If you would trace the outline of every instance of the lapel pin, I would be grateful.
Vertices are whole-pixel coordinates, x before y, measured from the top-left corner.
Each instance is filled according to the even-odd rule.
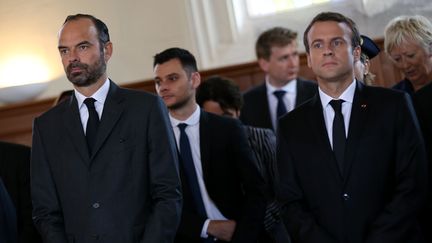
[[[361,104],[361,108],[366,108],[368,106],[365,104]]]

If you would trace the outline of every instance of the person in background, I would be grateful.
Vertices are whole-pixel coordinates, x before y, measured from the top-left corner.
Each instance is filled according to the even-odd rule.
[[[255,243],[262,227],[267,197],[265,193],[266,186],[259,172],[251,150],[247,143],[244,131],[239,121],[205,112],[197,105],[195,96],[197,88],[201,82],[195,58],[189,51],[179,48],[169,48],[159,53],[154,56],[154,73],[155,87],[158,94],[163,100],[168,108],[172,127],[176,138],[180,157],[180,173],[182,181],[184,202],[181,220],[175,243],[218,242]]]
[[[1,176],[0,178],[0,243],[17,243],[17,221],[15,208],[11,199],[4,185]]]
[[[423,230],[426,236],[428,242],[432,242],[432,233],[429,226],[432,218],[432,154],[432,141],[431,104],[432,90],[431,86],[432,76],[432,24],[428,18],[418,15],[413,16],[400,16],[395,18],[389,22],[385,30],[385,49],[397,68],[404,74],[405,78],[392,88],[404,91],[411,95],[423,133],[429,157],[429,194],[426,207],[420,214]]]
[[[249,145],[252,149],[254,155],[258,164],[257,164],[262,176],[266,181],[268,187],[267,191],[271,199],[267,205],[264,223],[267,234],[263,233],[260,240],[263,242],[275,242],[286,243],[290,242],[288,234],[283,224],[280,219],[281,205],[275,201],[275,192],[277,180],[276,161],[276,137],[271,129],[248,126],[244,126]],[[196,93],[196,98],[198,105],[208,112],[223,116],[226,116],[238,119],[243,102],[242,96],[239,88],[232,80],[218,76],[214,76],[207,79],[198,86]]]
[[[0,141],[0,176],[3,180],[4,185],[11,199],[16,210],[18,241],[20,243],[37,243],[41,242],[41,238],[33,224],[32,217],[32,204],[30,194],[30,157],[31,149],[27,146]]]
[[[316,75],[319,88],[318,94],[296,109],[280,119],[277,137],[277,159],[280,182],[277,197],[285,206],[283,220],[294,243],[399,243],[424,242],[417,215],[425,202],[427,186],[427,168],[425,151],[414,109],[408,95],[397,91],[380,87],[367,86],[355,79],[354,70],[355,62],[359,61],[361,53],[359,32],[355,23],[344,15],[332,12],[323,12],[315,16],[304,32],[304,43],[307,55],[308,65]]]
[[[400,16],[393,19],[386,25],[384,36],[384,41],[385,51],[390,57],[393,60],[395,67],[401,71],[405,77],[392,88],[404,91],[412,96],[417,91],[427,84],[431,82],[432,78],[432,23],[425,17],[418,15],[414,16]]]
[[[265,72],[265,79],[264,83],[247,91],[244,95],[244,103],[240,115],[240,119],[244,124],[256,127],[267,128],[276,131],[278,118],[290,111],[313,96],[317,91],[317,86],[315,82],[304,80],[298,77],[300,66],[299,56],[297,44],[297,33],[289,29],[281,27],[274,27],[262,33],[257,40],[256,45],[256,54],[260,68]]]
[[[178,171],[178,160],[174,137],[170,126],[166,108],[159,97],[149,93],[121,88],[108,78],[106,68],[113,51],[113,47],[107,26],[99,19],[91,15],[84,14],[68,15],[58,34],[58,48],[67,78],[73,85],[74,91],[69,102],[62,102],[35,119],[33,126],[33,141],[31,157],[31,193],[33,204],[33,220],[45,243],[88,242],[113,243],[130,243],[134,242],[157,243],[171,243],[174,239],[180,218],[182,201],[181,188]]]
[[[371,64],[370,60],[379,54],[380,50],[378,46],[368,37],[363,35],[361,35],[361,39],[360,43],[361,49],[361,53],[360,60],[355,63],[355,75],[356,79],[368,85],[373,85],[373,83],[375,76],[374,74],[370,72],[370,64]]]

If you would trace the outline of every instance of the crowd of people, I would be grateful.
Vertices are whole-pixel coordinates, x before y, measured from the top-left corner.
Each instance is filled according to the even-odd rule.
[[[420,16],[401,16],[390,21],[384,32],[384,50],[405,77],[392,88],[376,87],[370,61],[382,51],[369,37],[362,35],[355,22],[348,17],[336,12],[322,12],[315,16],[306,28],[303,37],[308,63],[317,80],[306,80],[299,77],[300,66],[297,33],[285,27],[273,27],[261,33],[256,42],[257,61],[266,78],[261,84],[243,93],[233,80],[218,75],[202,81],[194,54],[185,49],[172,47],[154,54],[153,71],[156,94],[120,88],[107,75],[107,65],[113,53],[113,46],[106,23],[91,15],[79,14],[67,16],[58,34],[58,48],[65,72],[74,89],[63,94],[54,107],[34,120],[32,147],[0,142],[0,243],[88,243],[92,242],[195,243],[205,242],[268,243],[432,243],[429,224],[432,219],[431,167],[432,144],[432,24],[427,18]]]

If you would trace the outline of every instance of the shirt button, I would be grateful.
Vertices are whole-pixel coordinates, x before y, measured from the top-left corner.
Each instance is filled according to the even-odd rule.
[[[100,207],[100,204],[99,203],[95,203],[91,206],[95,209],[96,209]]]
[[[345,192],[342,196],[345,201],[348,201],[350,198],[350,196],[346,193]]]

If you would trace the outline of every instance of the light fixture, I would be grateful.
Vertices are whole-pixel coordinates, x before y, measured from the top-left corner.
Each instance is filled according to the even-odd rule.
[[[37,56],[25,55],[17,55],[7,60],[0,64],[0,102],[7,103],[14,103],[29,100],[34,98],[43,92],[47,88],[50,77],[50,72],[48,66],[43,59]]]

